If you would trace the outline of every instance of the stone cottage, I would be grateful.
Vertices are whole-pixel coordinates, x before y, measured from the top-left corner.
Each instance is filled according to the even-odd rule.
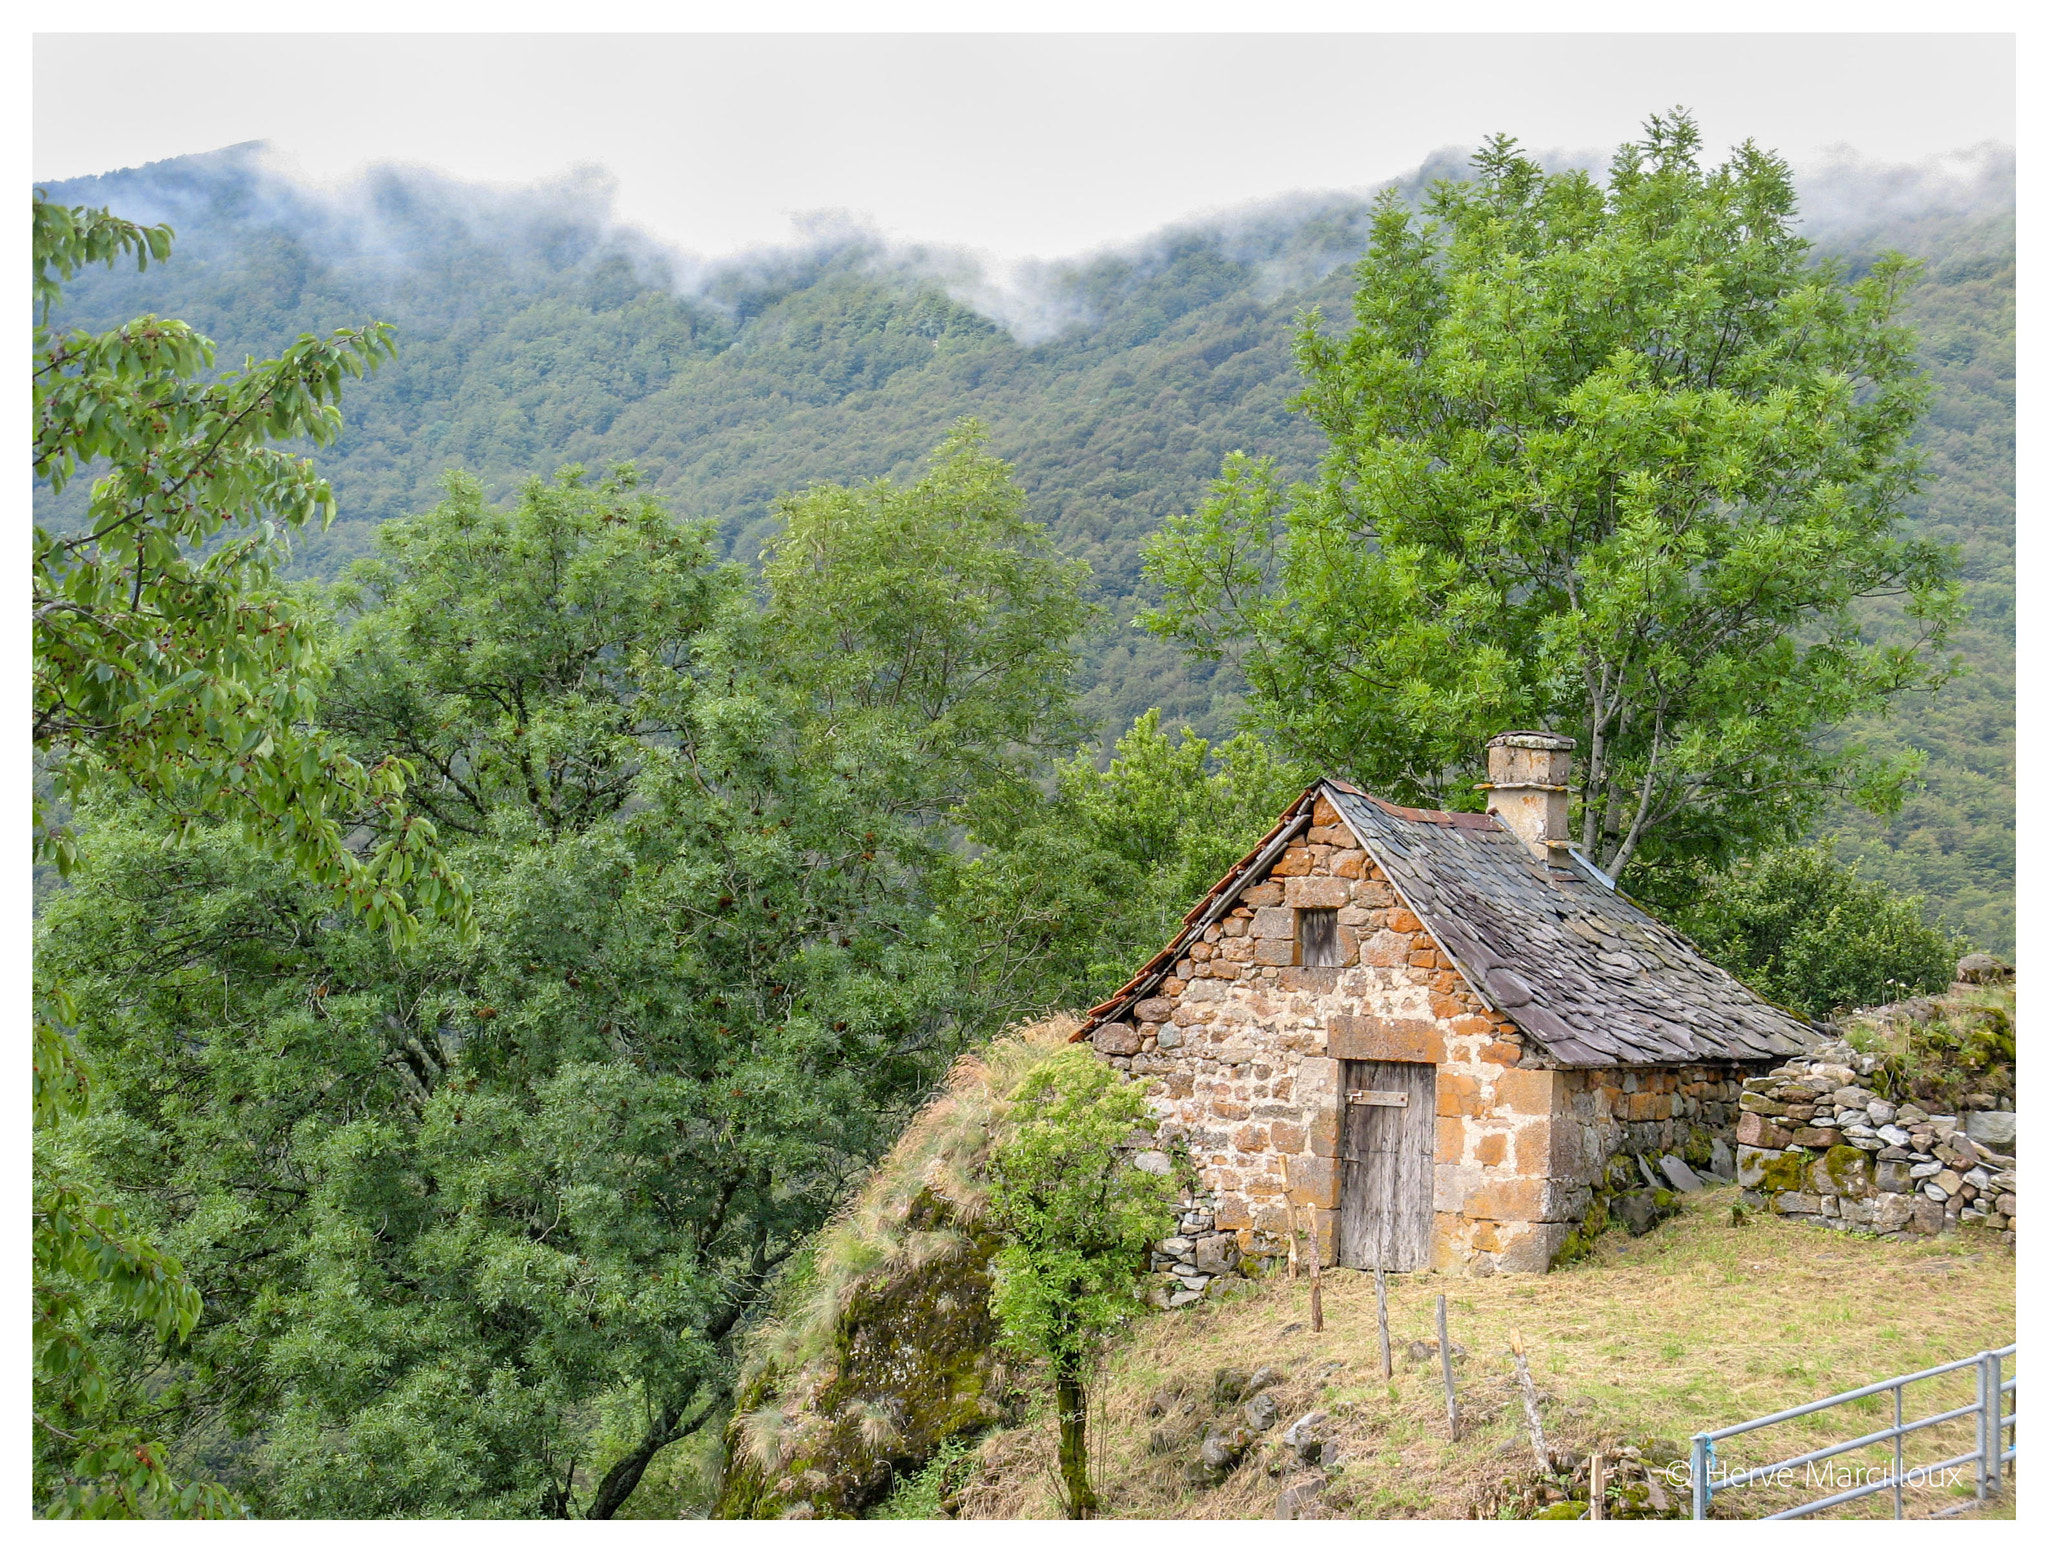
[[[1566,821],[1572,739],[1511,731],[1488,744],[1487,814],[1401,808],[1332,778],[1315,784],[1186,917],[1183,931],[1109,1000],[1090,1010],[1077,1033],[1117,1066],[1153,1080],[1161,1137],[1185,1149],[1206,1191],[1183,1226],[1231,1233],[1243,1254],[1271,1253],[1310,1213],[1327,1264],[1486,1273],[1546,1270],[1574,1232],[1647,1159],[1726,1160],[1743,1081],[1809,1046],[1812,1027],[1752,992],[1615,889],[1570,843]]]

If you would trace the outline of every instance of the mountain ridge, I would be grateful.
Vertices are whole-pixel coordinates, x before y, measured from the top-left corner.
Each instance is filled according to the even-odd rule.
[[[80,274],[66,298],[66,321],[105,328],[144,311],[182,317],[220,343],[222,364],[270,353],[298,333],[383,317],[400,327],[399,360],[345,397],[346,430],[320,457],[343,508],[333,529],[301,539],[294,568],[326,578],[370,546],[377,523],[431,505],[442,470],[461,466],[503,495],[519,480],[573,461],[597,467],[628,458],[678,511],[716,518],[727,554],[751,563],[774,530],[774,498],[813,482],[906,477],[960,415],[981,417],[1063,549],[1091,563],[1105,616],[1086,647],[1084,706],[1110,738],[1150,705],[1210,736],[1226,730],[1237,703],[1234,677],[1132,628],[1145,596],[1138,545],[1165,517],[1193,506],[1229,450],[1271,455],[1290,476],[1307,476],[1321,448],[1311,426],[1290,412],[1294,320],[1309,306],[1342,323],[1370,194],[1299,195],[1173,225],[1146,241],[1029,270],[1006,294],[958,251],[898,247],[856,226],[817,224],[810,245],[711,261],[680,254],[610,219],[606,177],[592,168],[522,190],[480,189],[421,169],[376,169],[344,196],[320,195],[270,171],[256,142],[45,187],[53,198],[178,227],[174,259],[148,271]],[[1921,438],[1931,475],[1910,520],[1961,549],[1972,616],[1957,641],[1971,674],[1852,733],[1928,755],[1928,781],[1893,821],[1831,815],[1843,852],[1995,950],[2012,942],[2013,288],[2010,150],[1980,147],[1959,157],[1960,174],[1846,163],[1811,180],[1820,250],[1858,269],[1887,241],[1929,261],[1911,308],[1938,393]],[[1447,151],[1391,185],[1409,195],[1460,165]],[[36,494],[39,521],[67,522],[80,496]]]

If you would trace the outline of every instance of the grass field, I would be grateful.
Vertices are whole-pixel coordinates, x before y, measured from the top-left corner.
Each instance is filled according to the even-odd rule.
[[[1285,1424],[1314,1407],[1330,1412],[1341,1460],[1317,1499],[1319,1513],[1356,1518],[1457,1518],[1519,1513],[1567,1494],[1537,1474],[1508,1342],[1521,1333],[1551,1453],[1574,1458],[1631,1444],[1658,1460],[1684,1454],[1688,1437],[2013,1341],[2016,1305],[2013,1251],[1986,1234],[1904,1243],[1852,1236],[1751,1213],[1735,1223],[1732,1187],[1687,1198],[1683,1214],[1640,1240],[1610,1232],[1585,1262],[1549,1275],[1468,1279],[1418,1275],[1389,1278],[1395,1377],[1381,1379],[1371,1276],[1337,1271],[1324,1280],[1325,1331],[1309,1331],[1307,1283],[1280,1279],[1232,1300],[1145,1318],[1113,1360],[1100,1385],[1095,1445],[1106,1514],[1121,1517],[1248,1518],[1272,1515],[1280,1491],[1314,1474],[1277,1471]],[[960,1508],[966,1517],[1048,1517],[1059,1513],[1051,1478],[1053,1427],[1042,1415],[987,1439]],[[1208,1400],[1217,1369],[1279,1368],[1280,1422],[1219,1487],[1190,1487],[1183,1476],[1211,1420],[1227,1411]],[[1759,1466],[1880,1428],[1892,1421],[1890,1397],[1876,1397],[1727,1442],[1722,1465]],[[1757,1483],[1716,1499],[1716,1517],[1755,1518],[1846,1486],[1846,1473],[1887,1463],[1890,1447],[1836,1460],[1836,1486]],[[1409,1342],[1433,1337],[1437,1294],[1446,1294],[1461,1412],[1460,1440],[1449,1440],[1437,1359],[1406,1357]],[[1960,1483],[1909,1489],[1906,1515],[2011,1516],[2013,1493],[1979,1509],[1967,1469]],[[1967,1403],[1974,1384],[1968,1371],[1908,1389],[1907,1420]],[[1974,1427],[1967,1419],[1911,1436],[1908,1467],[1973,1449]],[[1828,1517],[1890,1517],[1889,1492],[1826,1512]],[[1661,1490],[1676,1512],[1688,1501],[1682,1477]]]

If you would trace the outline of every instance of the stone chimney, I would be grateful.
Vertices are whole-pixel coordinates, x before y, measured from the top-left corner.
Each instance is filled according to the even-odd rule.
[[[1561,849],[1572,843],[1569,828],[1569,776],[1575,739],[1543,731],[1509,731],[1491,739],[1487,746],[1489,780],[1479,786],[1488,793],[1486,809],[1521,840],[1538,862],[1548,863],[1553,848]]]

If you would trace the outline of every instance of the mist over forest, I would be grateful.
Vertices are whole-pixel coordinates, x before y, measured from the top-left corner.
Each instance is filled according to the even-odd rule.
[[[776,526],[775,498],[817,482],[909,476],[960,416],[979,416],[1065,553],[1088,561],[1104,615],[1085,645],[1082,706],[1108,741],[1151,706],[1211,737],[1230,729],[1239,684],[1131,624],[1147,598],[1138,547],[1167,517],[1193,508],[1230,450],[1272,456],[1289,476],[1307,478],[1321,450],[1314,428],[1290,411],[1294,322],[1309,307],[1341,324],[1374,190],[1299,195],[1187,221],[1132,246],[996,274],[967,252],[896,244],[843,215],[810,217],[797,244],[714,260],[682,253],[614,219],[607,176],[591,169],[522,190],[481,189],[422,169],[377,168],[343,191],[317,191],[277,174],[254,144],[46,186],[52,199],[177,228],[174,258],[145,272],[87,269],[66,287],[66,321],[101,330],[144,312],[182,318],[219,343],[221,366],[272,354],[297,335],[382,318],[399,328],[399,358],[345,395],[346,431],[319,459],[341,503],[333,528],[297,540],[296,572],[325,580],[372,547],[377,524],[431,507],[447,469],[471,471],[498,497],[568,462],[600,469],[627,459],[678,514],[714,518],[723,553],[751,564]],[[1845,155],[1801,173],[1806,229],[1820,252],[1858,270],[1889,246],[1925,261],[1909,310],[1936,393],[1921,434],[1927,474],[1910,516],[1917,531],[1960,547],[1970,617],[1956,637],[1966,674],[1854,735],[1926,753],[1925,784],[1889,822],[1846,810],[1830,819],[1841,853],[1985,946],[2010,954],[2013,928],[2013,156],[2008,148],[1983,146],[1924,166],[1879,166]],[[1408,194],[1462,169],[1464,153],[1446,150],[1395,184]],[[83,507],[83,481],[55,502],[38,489],[38,515],[61,524]]]

